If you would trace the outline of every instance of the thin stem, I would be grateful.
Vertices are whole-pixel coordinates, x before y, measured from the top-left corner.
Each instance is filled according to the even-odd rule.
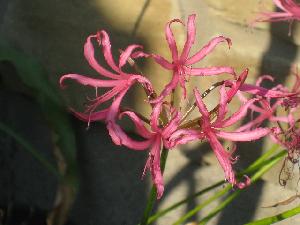
[[[231,185],[227,185],[225,188],[219,191],[211,197],[206,200],[202,203],[196,207],[180,218],[172,225],[179,225],[181,224],[189,218],[196,214],[197,212],[201,210],[212,202],[219,198],[220,197],[226,194],[232,187]]]
[[[203,194],[208,192],[213,189],[225,183],[223,182],[225,181],[221,181],[219,182],[214,184],[192,195],[178,202],[163,210],[155,214],[149,218],[148,223],[149,224],[150,224],[156,220],[160,217],[166,214],[172,210],[178,207],[183,204],[188,202],[193,199]]]
[[[190,211],[174,223],[173,225],[177,225],[181,224],[189,218],[196,214],[197,213],[209,204],[220,197],[224,195],[230,190],[233,188],[230,184],[223,189],[219,191],[214,195]],[[276,163],[286,154],[286,153],[285,149],[270,159],[262,162],[261,167],[252,177],[251,175],[251,182],[254,183],[266,172]],[[238,189],[232,194],[221,204],[217,207],[207,216],[200,221],[200,223],[204,221],[206,222],[215,215],[219,212],[226,206],[236,197],[238,196],[240,192],[245,189]],[[256,167],[252,167],[253,170]],[[255,165],[259,166],[258,164]]]
[[[300,213],[300,206],[294,208],[283,212],[274,216],[268,217],[252,222],[245,224],[246,225],[267,225],[275,223],[291,217],[296,215]]]
[[[202,93],[201,97],[202,99],[206,97],[209,93],[217,87],[223,85],[224,83],[224,81],[222,81],[214,83],[211,87],[204,92]],[[195,108],[196,106],[196,102],[194,102],[192,106],[188,109],[186,113],[182,118],[180,122],[180,124],[186,119]],[[198,122],[201,119],[197,119]]]
[[[252,176],[251,177],[251,182],[254,183],[265,173],[269,170],[286,155],[287,151],[283,150],[267,161],[263,167],[259,170]],[[205,224],[212,218],[222,210],[238,196],[244,189],[239,189],[230,195],[219,205],[205,217],[200,221],[199,221],[198,225],[203,225]]]
[[[160,211],[150,217],[148,221],[148,224],[150,224],[157,220],[157,219],[175,209],[183,204],[188,202],[193,199],[204,194],[217,187],[220,186],[226,182],[224,181],[220,181],[204,189],[199,191],[192,195],[176,203],[175,203],[167,208]],[[266,160],[274,154],[277,149],[278,151],[279,145],[275,144],[247,168],[239,173],[238,172],[237,177],[241,177],[245,174],[253,173],[263,166]]]
[[[157,191],[155,186],[153,185],[151,189],[151,190],[146,207],[144,211],[142,219],[140,225],[147,225],[148,223],[148,219],[151,213],[152,212],[156,197]],[[165,167],[168,154],[169,150],[164,148],[163,149],[161,155],[160,165],[162,174],[163,174]]]
[[[142,19],[146,11],[146,10],[150,3],[150,0],[145,0],[145,2],[139,15],[138,14],[138,18],[136,20],[132,31],[131,34],[131,35],[134,39],[136,35],[136,33],[140,25]]]

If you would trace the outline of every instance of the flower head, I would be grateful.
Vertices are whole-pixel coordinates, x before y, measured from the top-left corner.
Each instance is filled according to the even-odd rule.
[[[129,45],[120,55],[118,66],[114,61],[111,50],[111,46],[108,34],[103,30],[97,33],[97,34],[89,36],[84,46],[84,54],[90,66],[101,75],[105,79],[91,78],[83,75],[75,74],[69,74],[63,75],[60,79],[61,86],[63,87],[65,80],[70,79],[75,81],[83,85],[90,86],[96,89],[96,94],[98,88],[109,88],[105,93],[92,100],[90,105],[89,105],[84,113],[74,112],[74,114],[83,120],[87,121],[106,120],[107,123],[111,123],[118,114],[121,101],[126,93],[135,82],[140,82],[149,93],[153,92],[152,86],[149,80],[142,76],[135,74],[130,74],[122,71],[122,67],[126,64],[129,57],[134,58],[148,56],[140,51],[134,51],[143,47],[139,45]],[[94,47],[92,41],[94,38],[102,48],[103,55],[106,62],[113,72],[110,71],[100,65],[95,58],[94,51]],[[97,111],[96,110],[101,104],[108,101],[115,98],[112,105],[108,108]]]
[[[120,113],[119,117],[121,118],[126,115],[131,119],[134,124],[136,128],[136,133],[146,140],[138,141],[134,140],[127,135],[119,125],[115,123],[110,127],[108,127],[109,132],[111,137],[115,144],[119,145],[123,145],[131,149],[136,150],[143,150],[150,149],[149,156],[147,160],[143,174],[144,177],[146,170],[149,170],[151,173],[152,179],[157,189],[157,198],[160,199],[164,191],[164,187],[162,173],[160,166],[160,157],[162,145],[163,146],[168,149],[169,149],[175,146],[173,143],[173,145],[169,142],[169,138],[178,128],[181,118],[181,116],[179,112],[172,107],[170,111],[171,113],[169,122],[165,124],[160,124],[160,115],[163,107],[163,103],[159,103],[154,106],[150,119],[150,130],[146,127],[144,123],[134,112],[130,111],[125,111]]]
[[[234,113],[229,117],[225,118],[228,111],[227,106],[231,96],[231,91],[226,91],[224,84],[220,90],[220,100],[217,113],[216,118],[213,118],[213,114],[209,112],[200,95],[199,90],[194,90],[197,106],[201,114],[201,118],[198,130],[190,129],[180,130],[173,133],[174,137],[173,136],[169,139],[177,144],[180,143],[185,143],[188,141],[200,139],[206,139],[211,146],[217,158],[225,173],[225,177],[227,181],[240,188],[247,186],[250,182],[249,178],[247,178],[246,182],[237,182],[232,166],[233,161],[232,154],[224,149],[218,139],[220,138],[232,141],[253,141],[265,136],[270,132],[268,128],[258,128],[250,131],[236,132],[223,131],[223,129],[232,125],[239,121],[246,116],[248,108],[258,99],[252,99],[241,106],[239,110]],[[178,140],[178,136],[181,135],[185,136]]]
[[[159,64],[164,68],[173,72],[172,79],[166,86],[158,98],[151,102],[158,102],[168,95],[179,85],[183,88],[184,92],[184,97],[186,97],[186,93],[185,82],[188,80],[189,76],[205,76],[216,75],[224,73],[227,73],[235,75],[235,73],[232,67],[225,66],[223,67],[212,67],[196,68],[192,68],[192,65],[198,62],[207,56],[211,52],[212,52],[217,45],[222,42],[227,42],[228,45],[231,46],[231,39],[222,36],[214,37],[211,41],[195,54],[191,56],[189,56],[191,48],[194,43],[196,34],[195,19],[195,15],[193,14],[188,17],[187,28],[187,35],[185,45],[180,55],[178,52],[177,45],[171,28],[171,24],[175,22],[183,23],[181,20],[177,19],[172,20],[168,22],[165,29],[166,39],[168,43],[172,56],[172,61],[170,62],[161,56],[154,54],[152,56],[158,64]]]
[[[273,0],[274,4],[282,11],[278,12],[264,12],[260,13],[253,23],[260,22],[270,22],[287,21],[291,22],[294,20],[300,20],[300,5],[294,0]]]

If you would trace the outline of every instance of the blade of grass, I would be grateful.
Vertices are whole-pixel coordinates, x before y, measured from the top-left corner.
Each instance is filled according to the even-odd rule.
[[[211,197],[206,200],[202,203],[198,205],[198,206],[191,210],[186,214],[178,219],[177,221],[173,223],[173,225],[177,225],[181,224],[201,210],[215,200],[224,195],[230,190],[232,189],[232,187],[231,185],[227,185],[225,188],[219,191]]]
[[[55,85],[49,81],[47,72],[40,62],[34,58],[16,50],[3,40],[0,38],[0,61],[6,61],[11,63],[15,67],[18,77],[22,83],[32,91],[32,97],[40,106],[48,122],[49,126],[56,134],[56,143],[59,149],[62,154],[67,165],[67,169],[64,180],[71,185],[72,185],[76,191],[78,188],[78,172],[76,156],[76,140],[72,125],[68,114],[65,109],[63,99],[60,94]]]
[[[249,171],[254,169],[261,164],[267,159],[273,155],[279,148],[280,146],[278,144],[274,144],[271,148],[260,157],[253,163],[243,172],[248,173],[248,169]]]
[[[213,189],[225,183],[225,181],[220,181],[192,195],[176,203],[165,209],[158,212],[149,218],[148,223],[149,224],[153,223],[156,220],[162,216],[166,214],[174,209],[175,209],[183,204],[188,202],[193,199],[203,194],[208,192]]]
[[[12,129],[6,125],[4,123],[0,122],[0,130],[1,130],[14,139],[22,146],[24,150],[25,150],[29,153],[50,172],[54,175],[59,179],[63,178],[62,177],[61,175],[55,167],[54,165],[53,165],[43,156],[30,144],[22,137],[18,134]]]
[[[192,195],[191,195],[184,199],[180,201],[175,203],[167,208],[160,211],[154,214],[149,218],[148,223],[149,224],[153,223],[155,221],[159,218],[173,210],[186,203],[193,199],[202,195],[225,183],[225,181],[220,181],[210,186],[199,191]],[[256,170],[260,168],[266,159],[273,155],[275,151],[279,148],[279,147],[280,146],[275,144],[247,168],[243,171],[238,174],[238,176],[242,176],[247,173],[252,173]]]
[[[294,216],[300,213],[300,206],[294,208],[283,212],[274,216],[268,217],[255,221],[245,224],[246,225],[267,225],[275,223],[286,219]]]
[[[251,177],[251,183],[253,184],[264,174],[269,170],[286,155],[287,151],[284,150],[280,152],[273,157],[268,160],[266,160],[265,165],[252,176]],[[199,221],[198,225],[203,225],[205,224],[212,218],[216,215],[222,210],[236,198],[241,192],[245,190],[246,189],[239,189],[235,191],[235,192],[231,194],[220,204],[205,217],[200,221]]]

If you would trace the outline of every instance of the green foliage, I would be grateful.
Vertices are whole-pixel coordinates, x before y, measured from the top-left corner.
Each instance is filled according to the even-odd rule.
[[[11,63],[15,68],[20,79],[33,93],[32,97],[34,98],[39,105],[49,123],[49,127],[52,128],[57,138],[56,143],[63,155],[68,167],[66,175],[67,180],[77,187],[77,175],[76,152],[76,146],[75,137],[69,117],[66,111],[61,97],[56,87],[50,82],[46,71],[40,63],[33,58],[26,55],[12,48],[6,43],[0,40],[0,62],[3,61]]]

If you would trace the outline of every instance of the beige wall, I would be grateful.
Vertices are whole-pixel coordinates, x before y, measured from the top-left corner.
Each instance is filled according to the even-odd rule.
[[[221,44],[218,48],[198,65],[200,66],[229,65],[241,71],[245,68],[250,68],[249,82],[253,82],[256,76],[261,73],[262,59],[267,51],[271,52],[264,58],[264,63],[274,71],[279,73],[274,76],[282,76],[280,68],[288,68],[290,63],[297,61],[298,57],[296,44],[300,43],[296,38],[297,28],[291,37],[287,36],[288,27],[287,23],[278,24],[278,29],[273,29],[270,35],[270,24],[259,24],[257,28],[250,29],[247,24],[257,12],[263,9],[273,10],[272,0],[242,0],[238,1],[228,0],[191,0],[187,1],[183,0],[150,0],[136,33],[136,39],[132,38],[131,34],[140,13],[146,1],[138,0],[116,1],[102,0],[93,0],[37,1],[7,0],[3,11],[0,23],[0,36],[18,48],[38,58],[42,62],[49,72],[51,81],[56,84],[61,75],[70,72],[82,74],[91,74],[97,76],[97,74],[89,68],[82,54],[82,50],[85,39],[89,34],[101,29],[107,30],[111,36],[112,46],[115,50],[125,48],[128,44],[135,43],[143,44],[148,52],[156,52],[170,59],[170,53],[165,39],[164,28],[166,22],[173,18],[180,18],[186,21],[188,14],[197,13],[197,39],[193,51],[197,51],[214,36],[223,35],[232,38],[233,47],[229,51],[225,44]],[[147,60],[143,67],[143,71],[160,91],[170,79],[170,74],[164,71],[151,60]],[[64,93],[69,105],[82,110],[86,95],[86,88],[71,85]],[[191,89],[196,85],[202,90],[208,88],[211,83],[217,81],[219,77],[213,77],[209,79],[198,78],[192,79],[188,85]],[[185,28],[175,24],[174,28],[179,47],[183,46],[186,34]],[[129,101],[146,113],[148,108],[143,107],[145,96],[138,90],[134,97],[135,101]],[[273,43],[272,50],[270,50],[270,42],[272,38]],[[213,98],[209,102],[214,103],[217,99]]]

